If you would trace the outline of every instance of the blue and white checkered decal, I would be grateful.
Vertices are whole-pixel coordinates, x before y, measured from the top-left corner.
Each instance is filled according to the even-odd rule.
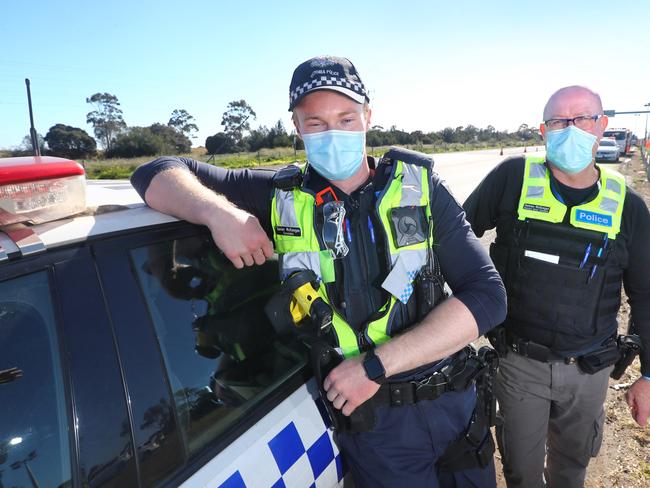
[[[317,393],[313,380],[300,388],[189,479],[183,486],[188,487],[202,486],[224,488],[278,488],[282,487],[319,488],[341,486],[344,473],[341,456],[314,398]]]
[[[418,272],[417,270],[415,271],[409,271],[407,274],[408,280],[402,292],[399,297],[400,301],[405,304],[407,303],[414,290],[413,283]]]

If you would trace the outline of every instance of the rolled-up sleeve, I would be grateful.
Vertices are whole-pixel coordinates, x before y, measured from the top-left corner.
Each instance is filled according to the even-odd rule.
[[[650,241],[650,215],[647,207],[640,196],[628,188],[628,192],[623,210],[624,226],[629,229],[630,235],[628,242],[628,266],[624,273],[623,282],[630,307],[636,333],[640,334],[643,344],[643,348],[640,355],[642,375],[650,376],[650,252],[648,248]]]
[[[483,334],[504,321],[506,314],[506,294],[504,285],[490,258],[466,220],[464,211],[438,176],[434,173],[431,186],[431,208],[434,225],[435,250],[440,262],[442,271],[455,297],[468,308],[476,320],[480,334]]]
[[[143,199],[151,182],[156,175],[169,169],[176,168],[193,173],[203,185],[218,193],[223,195],[234,204],[256,216],[266,231],[270,234],[270,205],[273,187],[272,180],[276,170],[254,169],[227,169],[218,167],[189,158],[168,156],[158,158],[137,168],[131,177],[132,185]]]
[[[179,168],[186,171],[190,171],[190,164],[197,162],[189,158],[173,157],[161,157],[142,165],[135,170],[130,179],[131,183],[143,200],[147,190],[153,178],[160,172],[173,168]]]

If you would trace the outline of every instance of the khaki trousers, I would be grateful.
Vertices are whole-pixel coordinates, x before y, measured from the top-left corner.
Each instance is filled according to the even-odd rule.
[[[533,488],[579,488],[583,486],[589,458],[596,456],[600,448],[604,418],[604,402],[607,391],[610,367],[591,375],[581,372],[575,364],[567,364],[562,361],[544,363],[510,352],[501,360],[495,386],[495,390],[503,423],[497,427],[497,439],[504,466],[504,472],[508,488],[528,487]]]

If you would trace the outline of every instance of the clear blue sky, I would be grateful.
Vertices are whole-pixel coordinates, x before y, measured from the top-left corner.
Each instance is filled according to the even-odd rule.
[[[522,123],[538,125],[546,98],[557,88],[570,84],[586,84],[601,94],[606,109],[633,110],[650,101],[650,2],[644,0],[611,2],[598,0],[502,1],[439,0],[395,1],[219,1],[117,0],[105,2],[36,0],[28,2],[3,2],[0,17],[0,148],[18,145],[29,130],[24,78],[31,78],[36,126],[42,135],[57,122],[92,130],[84,121],[90,108],[84,99],[96,92],[109,92],[118,96],[128,126],[144,126],[167,121],[173,109],[183,108],[195,117],[200,130],[194,145],[203,144],[205,137],[221,130],[221,116],[229,101],[244,98],[259,115],[253,125],[272,125],[280,118],[291,128],[288,111],[288,84],[295,65],[317,54],[334,54],[352,59],[372,96],[373,124],[409,130],[433,130],[470,124],[514,130]],[[625,126],[642,134],[646,116],[619,116],[610,122],[611,126]]]

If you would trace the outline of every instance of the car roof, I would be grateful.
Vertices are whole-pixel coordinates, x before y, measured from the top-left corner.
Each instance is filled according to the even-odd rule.
[[[86,180],[86,211],[81,214],[66,218],[35,225],[14,224],[0,229],[0,261],[3,257],[2,252],[7,256],[24,255],[41,250],[55,248],[73,243],[80,242],[106,234],[173,222],[179,220],[148,208],[128,180]],[[16,230],[24,231],[29,228],[32,241],[37,240],[32,247],[24,246],[16,238]]]

